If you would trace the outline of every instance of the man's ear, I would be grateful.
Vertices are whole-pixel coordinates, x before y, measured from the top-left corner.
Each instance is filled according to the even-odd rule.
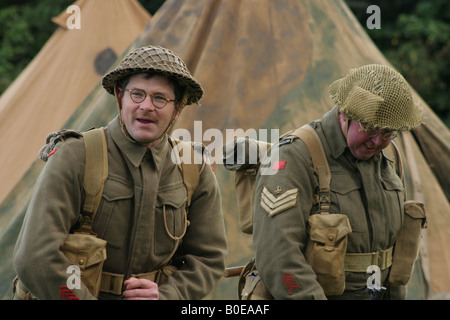
[[[115,94],[116,100],[119,110],[123,109],[122,108],[122,104],[123,92],[122,88],[118,87],[115,87]]]
[[[338,118],[339,124],[343,133],[345,137],[347,137],[349,125],[349,120],[347,116],[347,115],[340,111],[338,111]]]

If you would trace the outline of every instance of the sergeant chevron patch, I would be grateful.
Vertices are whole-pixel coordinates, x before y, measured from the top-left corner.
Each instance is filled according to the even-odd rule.
[[[287,209],[292,207],[296,205],[297,200],[298,188],[288,189],[283,193],[277,196],[273,195],[266,187],[264,187],[261,196],[261,201],[260,203],[263,209],[267,212],[269,216],[273,216]]]
[[[299,289],[300,287],[291,273],[284,273],[282,277],[282,280],[289,294],[293,294],[292,293],[295,289]]]
[[[66,286],[62,286],[61,285],[59,294],[62,296],[63,300],[79,300],[75,293]]]

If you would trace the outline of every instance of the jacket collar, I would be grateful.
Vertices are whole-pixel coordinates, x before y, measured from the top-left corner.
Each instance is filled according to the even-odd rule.
[[[347,142],[345,137],[340,126],[337,115],[337,107],[335,106],[323,116],[321,120],[322,126],[322,130],[324,134],[325,138],[333,156],[336,159],[342,155],[347,147]]]
[[[131,141],[126,137],[121,128],[118,115],[107,125],[111,133],[111,137],[125,156],[136,168],[140,166],[146,155],[148,152],[148,157],[158,171],[161,167],[164,159],[168,150],[169,145],[167,137],[168,136],[164,136],[159,144],[154,147],[147,148],[138,143],[135,143]]]

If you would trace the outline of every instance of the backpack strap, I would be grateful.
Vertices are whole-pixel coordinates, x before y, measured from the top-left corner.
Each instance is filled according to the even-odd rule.
[[[200,179],[200,175],[203,170],[206,163],[202,160],[202,165],[200,169],[199,166],[195,161],[195,151],[194,147],[192,143],[175,139],[169,136],[169,140],[174,150],[173,154],[175,157],[177,165],[182,175],[183,180],[187,193],[187,198],[186,211],[187,213],[191,204],[192,196],[198,185]],[[189,163],[181,160],[183,156],[183,150],[189,150],[190,148],[191,155]]]
[[[330,208],[330,190],[331,174],[321,141],[316,131],[308,124],[307,124],[293,131],[292,134],[300,138],[304,142],[308,149],[313,163],[314,170],[318,177],[319,183],[319,212],[329,212]]]
[[[108,175],[108,157],[105,133],[103,128],[96,129],[93,129],[83,133],[86,152],[86,159],[84,177],[85,200],[82,211],[81,225],[79,231],[89,233],[93,233],[92,229],[92,225],[102,197],[104,184]]]

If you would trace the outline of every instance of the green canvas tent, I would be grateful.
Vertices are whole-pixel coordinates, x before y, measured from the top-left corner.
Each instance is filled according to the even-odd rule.
[[[201,121],[203,132],[209,129],[278,129],[282,133],[318,118],[332,107],[327,88],[331,82],[347,73],[349,69],[370,63],[389,64],[372,42],[343,1],[311,0],[167,0],[128,50],[149,44],[164,46],[178,52],[206,91],[200,106],[193,105],[186,108],[175,127],[188,129],[194,138],[194,121]],[[425,123],[422,129],[401,136],[398,140],[405,163],[408,197],[422,198],[427,203],[428,227],[425,231],[420,255],[409,288],[408,299],[450,298],[450,276],[448,272],[450,264],[450,208],[449,201],[444,191],[449,180],[450,132],[416,93],[415,98],[423,103],[425,110]],[[0,216],[6,217],[0,225],[0,262],[2,283],[8,283],[14,275],[11,264],[11,254],[35,180],[43,164],[37,159],[0,206]],[[227,266],[243,266],[253,255],[251,236],[239,232],[234,177],[219,164],[214,164],[215,170],[221,189],[229,247]],[[63,127],[83,130],[93,126],[104,126],[117,112],[113,99],[98,84]],[[237,278],[221,279],[216,289],[209,295],[209,299],[237,299]],[[200,142],[210,144],[206,139]]]

